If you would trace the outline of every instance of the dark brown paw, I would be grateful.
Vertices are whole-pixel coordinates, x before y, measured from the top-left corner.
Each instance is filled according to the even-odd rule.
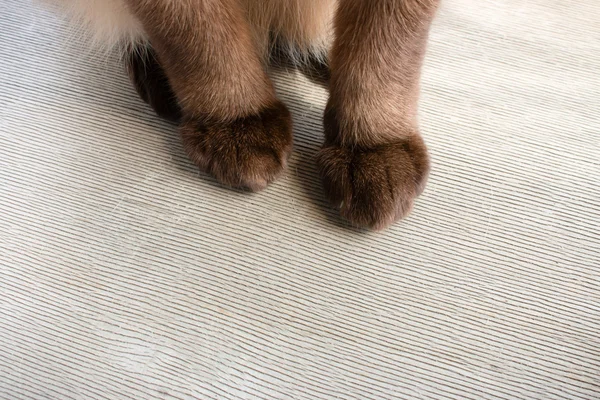
[[[327,144],[318,154],[317,159],[326,194],[331,202],[340,209],[342,216],[349,220],[353,225],[378,230],[383,229],[410,213],[415,198],[424,190],[429,170],[429,161],[425,145],[420,135],[416,134],[405,140],[366,148],[355,147],[350,148]]]
[[[255,191],[263,189],[280,175],[287,166],[287,161],[292,149],[292,123],[290,113],[282,103],[279,102],[256,115],[240,118],[232,122],[210,122],[193,120],[187,121],[183,124],[181,131],[184,147],[191,160],[204,171],[210,173],[225,185],[245,188]]]
[[[176,96],[172,90],[167,77],[157,58],[155,51],[149,46],[138,45],[130,47],[128,51],[128,56],[126,63],[128,72],[136,90],[142,99],[152,107],[157,114],[161,117],[174,122],[178,122],[181,118],[181,110],[177,102]]]

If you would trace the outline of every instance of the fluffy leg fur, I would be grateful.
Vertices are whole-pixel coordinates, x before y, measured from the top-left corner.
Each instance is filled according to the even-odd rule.
[[[326,84],[329,77],[329,69],[327,63],[327,52],[332,35],[332,19],[336,4],[336,0],[240,0],[241,5],[250,24],[256,46],[265,64],[269,61],[280,66],[295,67],[320,84]],[[166,77],[151,45],[142,40],[127,47],[127,66],[133,82],[141,97],[152,106],[159,115],[174,121],[180,113],[169,90]],[[212,21],[217,25],[223,21]]]
[[[331,41],[333,32],[331,24],[338,0],[241,0],[244,5],[248,19],[252,27],[255,39],[264,56],[268,57],[274,43],[297,63],[302,63],[311,57],[322,59],[326,58],[328,48]],[[275,37],[275,41],[270,40]]]
[[[419,76],[430,24],[437,8],[438,0],[343,0],[335,20],[335,41],[331,54],[331,66],[330,99],[327,106],[324,121],[326,138],[324,147],[317,157],[326,192],[332,203],[339,207],[343,216],[355,225],[377,229],[383,229],[409,212],[415,199],[424,189],[429,169],[427,150],[417,128],[416,116]]]
[[[63,13],[77,22],[77,26],[84,28],[90,33],[96,47],[111,49],[116,46],[125,46],[145,40],[145,34],[140,22],[131,14],[123,0],[41,0],[42,2],[47,3],[56,7]]]

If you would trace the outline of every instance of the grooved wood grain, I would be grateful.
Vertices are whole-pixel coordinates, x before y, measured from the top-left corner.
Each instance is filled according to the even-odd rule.
[[[52,13],[33,5],[32,0],[0,0],[0,399],[600,399],[600,23],[600,2],[593,0],[446,0],[434,25],[422,83],[421,124],[434,161],[431,179],[412,216],[383,234],[356,232],[345,225],[323,199],[313,160],[322,138],[320,117],[326,100],[325,92],[293,73],[276,73],[277,88],[295,117],[295,150],[287,176],[260,195],[225,190],[206,175],[197,172],[184,155],[174,126],[161,121],[136,97],[115,55],[92,51],[83,39]]]

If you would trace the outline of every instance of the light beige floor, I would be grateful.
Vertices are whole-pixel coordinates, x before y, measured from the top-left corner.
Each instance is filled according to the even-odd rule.
[[[287,176],[263,193],[252,195],[228,191],[195,170],[184,156],[174,127],[158,120],[133,92],[115,57],[92,52],[53,15],[32,5],[31,0],[0,0],[0,399],[600,399],[600,7],[598,0],[446,0],[434,27],[423,79],[421,122],[435,164],[429,186],[409,219],[380,235],[349,230],[324,201],[312,159],[322,139],[320,120],[326,94],[293,74],[277,77],[278,88],[296,116],[296,147]]]

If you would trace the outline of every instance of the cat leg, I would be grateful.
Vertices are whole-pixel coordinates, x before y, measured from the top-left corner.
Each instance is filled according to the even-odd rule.
[[[155,51],[149,43],[140,43],[138,44],[130,44],[126,50],[125,62],[128,73],[135,88],[141,98],[152,107],[155,112],[161,117],[174,122],[180,122],[182,116],[180,107],[178,103],[177,98],[171,87],[165,72],[159,62]]]
[[[416,118],[420,71],[430,25],[438,4],[438,0],[342,0],[335,21],[336,38],[331,53],[330,97],[324,117],[325,143],[317,158],[326,193],[331,202],[340,209],[342,215],[355,225],[377,230],[382,229],[408,214],[412,208],[414,200],[424,189],[429,171],[429,160],[426,147],[418,130]]]
[[[181,109],[182,120],[180,129],[184,147],[191,160],[202,169],[212,174],[221,182],[231,186],[259,190],[278,177],[285,168],[292,144],[291,118],[288,110],[277,98],[254,43],[250,27],[238,0],[126,0],[131,11],[141,23],[151,43]]]

